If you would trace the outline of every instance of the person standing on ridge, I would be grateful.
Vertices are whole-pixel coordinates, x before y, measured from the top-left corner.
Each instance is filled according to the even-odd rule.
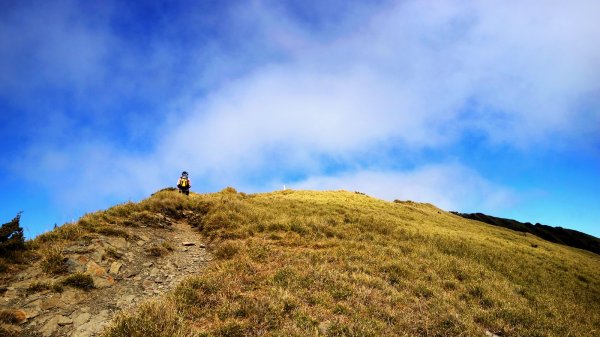
[[[191,182],[186,171],[183,171],[181,176],[178,181],[177,186],[179,189],[179,193],[182,193],[186,195],[189,195],[189,190],[191,187]]]

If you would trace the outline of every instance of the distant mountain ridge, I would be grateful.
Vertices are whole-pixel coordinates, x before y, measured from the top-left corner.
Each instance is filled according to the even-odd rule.
[[[530,233],[548,241],[586,250],[600,255],[600,239],[588,234],[580,232],[575,230],[549,226],[538,223],[534,224],[528,222],[524,223],[511,219],[497,217],[488,215],[481,213],[468,213],[450,212],[465,218],[480,221],[492,225],[502,227],[521,232]]]

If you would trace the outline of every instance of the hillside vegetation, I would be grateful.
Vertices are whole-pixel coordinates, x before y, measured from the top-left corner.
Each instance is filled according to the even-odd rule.
[[[249,196],[227,188],[220,193],[205,195],[193,194],[186,200],[172,192],[161,192],[146,201],[194,210],[197,215],[190,223],[211,240],[214,254],[219,258],[202,273],[185,281],[172,293],[160,301],[147,304],[134,313],[121,316],[105,336],[148,336],[147,324],[163,325],[152,332],[155,336],[180,335],[231,336],[460,336],[483,336],[487,331],[502,336],[594,336],[600,331],[600,259],[594,254],[550,243],[535,237],[463,219],[430,205],[408,202],[392,203],[349,192],[283,191]],[[162,312],[174,313],[170,320],[164,318]]]
[[[137,336],[484,336],[597,336],[600,332],[600,257],[589,252],[551,243],[533,236],[465,219],[430,205],[410,202],[388,202],[357,193],[347,192],[282,191],[249,195],[228,188],[219,193],[183,196],[169,190],[161,191],[140,203],[128,203],[86,216],[76,223],[65,225],[36,239],[30,246],[42,247],[56,240],[72,240],[90,231],[110,233],[141,223],[149,224],[157,213],[187,222],[201,234],[215,258],[200,274],[187,278],[168,294],[139,306],[137,310],[120,314],[104,333],[104,337]]]
[[[593,252],[600,255],[600,239],[595,237],[575,230],[559,227],[554,227],[545,225],[538,223],[534,224],[527,222],[525,223],[510,219],[496,217],[480,213],[465,213],[451,212],[464,218],[480,221],[492,225],[511,229],[516,231],[533,234],[548,241],[586,250]]]

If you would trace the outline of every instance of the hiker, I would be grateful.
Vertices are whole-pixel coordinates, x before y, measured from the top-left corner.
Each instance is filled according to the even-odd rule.
[[[177,186],[179,189],[179,193],[182,193],[186,195],[189,195],[189,190],[191,187],[191,182],[186,171],[183,171],[181,176],[178,181]]]

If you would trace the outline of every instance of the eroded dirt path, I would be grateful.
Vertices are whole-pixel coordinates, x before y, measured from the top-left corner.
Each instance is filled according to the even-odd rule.
[[[3,296],[1,306],[13,310],[26,318],[19,326],[23,336],[42,336],[46,337],[63,336],[84,337],[99,336],[104,328],[119,311],[131,309],[139,303],[153,297],[158,296],[173,288],[184,278],[190,275],[199,273],[211,257],[206,250],[199,233],[184,222],[176,222],[167,218],[168,225],[163,228],[150,228],[144,227],[128,229],[130,239],[97,235],[91,242],[78,242],[65,247],[63,251],[70,273],[82,272],[93,276],[95,288],[87,291],[65,286],[62,292],[49,290],[33,293],[26,291],[35,282],[57,283],[66,276],[50,276],[42,271],[39,262],[18,274]],[[152,252],[158,252],[162,256],[153,256]]]

